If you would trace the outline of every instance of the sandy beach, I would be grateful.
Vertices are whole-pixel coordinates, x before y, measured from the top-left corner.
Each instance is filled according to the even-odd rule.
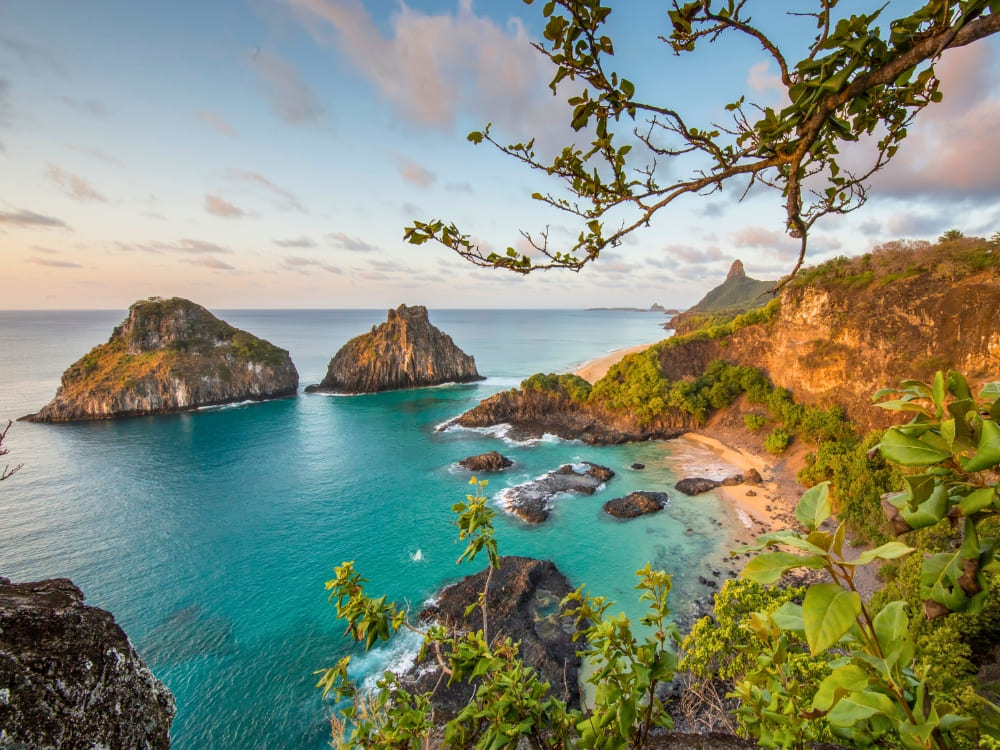
[[[602,357],[587,362],[573,372],[575,374],[592,384],[603,378],[612,365],[616,364],[628,354],[645,350],[657,342],[614,350]]]

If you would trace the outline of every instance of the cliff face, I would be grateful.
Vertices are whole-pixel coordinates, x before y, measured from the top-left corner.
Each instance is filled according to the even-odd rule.
[[[169,691],[145,666],[110,612],[83,605],[83,593],[66,578],[32,583],[12,584],[6,577],[0,581],[0,747],[162,749],[169,748],[169,728],[175,714],[175,703]]]
[[[293,395],[298,387],[298,374],[286,351],[224,322],[202,307],[182,298],[151,298],[131,305],[128,318],[115,329],[107,343],[96,347],[66,370],[55,398],[38,413],[23,419],[41,422],[65,422],[182,411],[202,406]]]
[[[843,404],[851,419],[867,430],[897,422],[892,413],[873,407],[871,397],[879,388],[896,386],[905,378],[930,379],[938,369],[963,371],[976,383],[1000,378],[1000,270],[994,266],[957,279],[940,280],[940,269],[882,282],[820,283],[787,288],[782,294],[780,312],[770,324],[748,326],[723,340],[695,341],[680,347],[665,348],[660,363],[669,380],[698,376],[713,359],[762,368],[775,384],[792,390],[797,401],[818,405]]]
[[[397,309],[388,311],[388,321],[347,342],[330,361],[326,375],[320,384],[308,387],[307,391],[330,391],[352,393],[365,393],[433,385],[450,382],[467,382],[485,379],[476,370],[474,358],[461,351],[449,336],[430,324],[426,307],[400,305]]]

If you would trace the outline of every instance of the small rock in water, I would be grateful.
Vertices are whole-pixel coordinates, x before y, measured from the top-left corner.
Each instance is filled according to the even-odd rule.
[[[641,470],[645,469],[645,465],[637,462],[632,464],[630,468],[634,470]]]
[[[603,507],[604,511],[609,514],[621,518],[633,518],[662,510],[668,504],[668,497],[666,493],[650,491],[635,491],[626,496],[617,498],[607,502]]]
[[[462,467],[474,472],[495,471],[499,471],[513,465],[513,461],[494,450],[488,451],[490,452],[467,457],[458,462]]]

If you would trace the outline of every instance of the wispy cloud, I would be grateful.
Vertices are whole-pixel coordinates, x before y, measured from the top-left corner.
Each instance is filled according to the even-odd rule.
[[[103,102],[91,99],[83,99],[72,97],[62,97],[62,101],[68,106],[75,110],[84,114],[99,116],[105,116],[108,112],[106,106]]]
[[[240,218],[247,215],[244,210],[229,202],[219,196],[212,194],[205,195],[204,207],[207,212],[216,216],[229,219],[236,218]]]
[[[276,54],[269,51],[261,51],[250,63],[257,77],[259,91],[268,99],[275,114],[282,119],[293,124],[302,124],[317,120],[322,116],[324,111],[313,92],[304,82],[295,68]]]
[[[384,35],[361,0],[284,0],[319,41],[329,44],[343,54],[406,119],[429,127],[452,128],[460,109],[480,118],[523,133],[549,121],[542,113],[552,113],[553,98],[545,85],[552,75],[543,58],[530,47],[530,40],[521,22],[512,17],[504,29],[488,18],[475,15],[470,0],[459,1],[457,13],[428,14],[400,2],[390,21],[389,35]]]
[[[25,66],[33,69],[44,68],[56,73],[65,74],[65,68],[59,60],[47,50],[19,39],[6,36],[0,36],[0,50],[5,50]]]
[[[274,244],[280,247],[287,248],[302,248],[304,249],[317,247],[317,243],[313,240],[304,236],[303,237],[279,240],[273,240]]]
[[[402,160],[399,165],[400,173],[404,180],[419,187],[427,188],[436,181],[436,176],[432,173],[420,165],[412,161]]]
[[[334,245],[342,249],[354,252],[371,252],[377,250],[377,247],[356,237],[352,237],[342,232],[336,232],[326,235],[328,240]]]
[[[235,267],[215,258],[207,257],[202,258],[195,258],[185,261],[191,264],[215,270],[228,271],[232,271],[236,270]]]
[[[48,267],[61,268],[72,268],[76,269],[83,268],[83,266],[77,263],[69,261],[64,261],[55,259],[34,257],[28,259],[28,262]]]
[[[731,262],[731,257],[722,251],[718,246],[712,245],[695,247],[687,245],[673,244],[663,248],[662,256],[651,258],[647,261],[649,265],[660,268],[673,269],[682,264],[705,264],[723,262]]]
[[[0,224],[6,224],[25,227],[47,227],[70,228],[64,222],[53,217],[47,216],[30,211],[21,210],[14,212],[0,212]]]
[[[46,170],[46,176],[64,191],[67,195],[75,200],[87,202],[107,202],[106,198],[95,190],[85,178],[65,171],[54,165],[49,163]]]
[[[165,242],[157,241],[141,243],[130,243],[118,242],[114,244],[117,249],[123,252],[145,252],[154,254],[173,253],[180,253],[201,255],[214,254],[233,254],[231,249],[206,241],[190,238],[186,238],[175,242]]]
[[[263,189],[271,196],[279,199],[279,207],[304,212],[305,210],[295,195],[289,191],[279,186],[257,172],[238,169],[230,169],[228,173],[231,178]]]
[[[218,113],[211,111],[202,111],[197,115],[201,120],[215,130],[220,133],[227,136],[236,136],[236,129]]]
[[[343,275],[344,271],[334,266],[316,259],[301,257],[303,256],[290,256],[285,258],[284,265],[286,269],[295,271],[299,273],[308,274],[310,268],[318,268],[331,274]]]
[[[88,148],[71,145],[67,145],[68,149],[73,151],[91,156],[106,164],[118,166],[122,166],[123,162],[116,157],[98,149]]]

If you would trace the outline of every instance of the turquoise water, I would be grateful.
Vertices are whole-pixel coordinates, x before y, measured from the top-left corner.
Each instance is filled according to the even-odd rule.
[[[674,609],[681,610],[701,591],[697,583],[731,541],[711,521],[725,511],[713,495],[690,499],[669,490],[678,469],[666,442],[602,448],[549,439],[521,445],[470,429],[437,432],[435,426],[535,371],[564,371],[612,349],[660,339],[663,316],[625,312],[432,310],[430,319],[475,357],[486,382],[353,397],[315,395],[166,416],[74,425],[15,424],[8,435],[9,461],[25,463],[24,470],[0,486],[0,574],[17,581],[67,576],[83,589],[89,603],[110,610],[179,704],[172,732],[175,748],[326,748],[330,707],[320,701],[313,673],[356,648],[344,640],[323,586],[337,564],[350,558],[371,582],[371,589],[418,607],[443,585],[479,568],[454,565],[459,552],[450,506],[468,490],[468,474],[454,463],[465,456],[496,448],[517,462],[508,472],[490,477],[489,492],[531,479],[566,462],[586,460],[611,466],[619,475],[594,496],[562,498],[545,526],[529,527],[501,513],[497,523],[501,553],[551,558],[572,581],[620,601],[634,615],[633,572],[648,561],[675,573]],[[124,312],[41,313],[0,312],[0,419],[35,411],[51,398],[63,368],[109,335]],[[290,350],[304,385],[320,381],[330,357],[347,339],[385,319],[380,311],[222,311],[223,318]],[[634,489],[666,489],[672,504],[657,516],[622,522],[603,515],[602,503]],[[359,677],[404,657],[413,644],[399,641],[359,660]],[[642,473],[628,469],[635,460],[648,465]]]

